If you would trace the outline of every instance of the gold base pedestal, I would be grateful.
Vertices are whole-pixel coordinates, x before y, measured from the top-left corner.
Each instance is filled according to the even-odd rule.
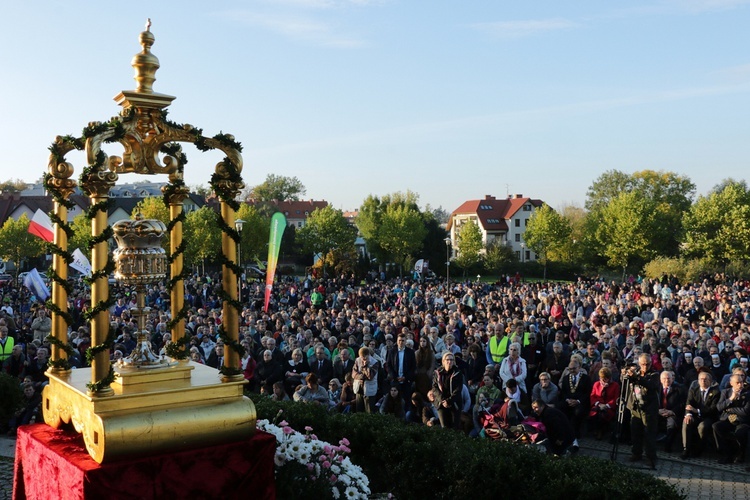
[[[180,362],[173,366],[140,372],[123,373],[112,386],[115,395],[107,397],[90,397],[85,384],[91,380],[91,369],[78,369],[62,375],[48,372],[50,383],[43,391],[43,411],[45,423],[58,429],[65,423],[72,423],[76,431],[82,434],[89,454],[98,463],[133,456],[194,448],[250,437],[255,432],[256,414],[253,402],[243,396],[244,381],[221,383],[218,370],[190,362]]]

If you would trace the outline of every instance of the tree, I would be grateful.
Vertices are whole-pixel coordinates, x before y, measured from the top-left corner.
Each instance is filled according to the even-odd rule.
[[[643,200],[637,192],[622,192],[607,203],[607,205],[592,214],[597,220],[595,226],[595,239],[599,246],[600,254],[606,257],[610,266],[622,268],[624,277],[627,266],[636,261],[644,263],[650,260],[655,253],[649,247],[653,229],[654,209],[654,203],[650,200]]]
[[[418,210],[402,204],[388,205],[383,215],[382,222],[377,234],[380,246],[386,252],[400,265],[400,272],[403,273],[403,266],[410,267],[413,255],[422,248],[423,240],[427,233],[422,217]]]
[[[671,172],[647,170],[639,171],[630,175],[614,170],[603,173],[589,188],[587,194],[586,208],[593,212],[600,210],[621,193],[636,193],[639,198],[647,200],[653,204],[653,230],[650,234],[649,250],[660,255],[673,256],[678,254],[681,237],[683,215],[691,206],[696,187],[688,177]]]
[[[401,207],[406,208],[418,214],[420,213],[418,205],[418,195],[410,191],[405,193],[397,192],[393,194],[386,195],[381,199],[371,194],[367,197],[360,208],[356,223],[360,233],[366,242],[368,251],[379,263],[385,263],[394,256],[382,244],[382,229],[388,209]],[[420,250],[422,242],[418,241],[420,245],[413,251]],[[393,234],[388,236],[392,238]]]
[[[544,273],[543,277],[546,281],[546,276],[547,264],[551,253],[559,253],[565,246],[572,231],[569,221],[563,217],[546,204],[543,204],[540,208],[536,209],[529,218],[528,223],[523,236],[525,242],[529,248],[539,255],[541,261],[544,266]]]
[[[187,241],[185,256],[186,266],[196,265],[200,262],[203,266],[205,273],[205,260],[214,257],[221,251],[222,245],[222,234],[217,222],[218,214],[207,206],[204,206],[197,210],[188,213],[184,225],[184,241]]]
[[[74,217],[70,224],[73,234],[68,241],[68,248],[71,253],[76,249],[80,249],[85,255],[89,255],[88,243],[91,238],[91,222],[83,212]]]
[[[319,254],[323,260],[323,275],[325,275],[325,266],[329,257],[332,259],[332,263],[335,268],[337,256],[340,260],[349,252],[354,249],[354,244],[357,234],[355,228],[348,223],[341,210],[335,209],[330,206],[315,209],[308,217],[305,225],[297,231],[297,239],[305,251],[315,254]]]
[[[462,225],[456,239],[456,248],[457,256],[455,260],[457,264],[463,269],[465,277],[469,268],[470,268],[479,262],[481,258],[480,252],[483,248],[482,235],[481,231],[477,223],[473,220],[469,220]]]
[[[251,199],[262,202],[281,201],[299,201],[300,197],[306,195],[306,188],[297,177],[289,177],[272,174],[268,174],[264,182],[253,187],[249,191],[246,195],[246,200]]]
[[[510,246],[506,244],[500,239],[495,239],[486,245],[483,257],[483,264],[486,274],[500,274],[500,270],[504,265],[514,261],[516,258],[515,254]]]
[[[750,193],[745,183],[728,180],[716,187],[721,190],[712,192],[706,197],[701,196],[686,214],[684,225],[686,227],[685,252],[688,256],[703,257],[716,264],[724,265],[733,260],[746,260],[750,258]]]
[[[262,214],[254,207],[243,202],[238,210],[235,218],[244,220],[243,228],[241,236],[241,254],[242,264],[259,260],[263,260],[267,254],[267,247],[269,239],[270,225],[270,219]]]
[[[440,206],[436,208],[432,208],[428,203],[423,211],[426,213],[431,213],[434,219],[438,221],[441,224],[446,224],[449,219],[451,214],[444,209]]]
[[[564,205],[558,213],[564,218],[571,229],[570,235],[565,241],[563,246],[558,252],[553,249],[550,253],[550,258],[559,261],[567,261],[576,263],[585,262],[591,260],[589,255],[591,246],[582,244],[585,240],[587,235],[587,229],[586,224],[588,215],[585,209],[574,205]]]
[[[169,224],[170,220],[169,210],[161,197],[152,196],[143,199],[137,203],[131,214],[131,219],[135,219],[137,213],[141,213],[145,219],[156,219],[162,221],[165,225]]]
[[[20,179],[10,179],[0,183],[0,193],[18,193],[28,188],[28,183]]]
[[[0,257],[13,262],[16,264],[16,273],[20,271],[22,265],[25,260],[39,256],[44,250],[43,240],[38,237],[28,232],[30,220],[25,213],[17,220],[9,218],[0,229]]]

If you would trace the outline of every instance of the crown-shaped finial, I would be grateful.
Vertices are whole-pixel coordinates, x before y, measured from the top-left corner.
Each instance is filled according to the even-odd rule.
[[[136,92],[143,93],[153,93],[152,85],[155,80],[155,74],[160,66],[158,58],[152,54],[150,50],[155,40],[154,36],[150,31],[151,21],[148,17],[144,32],[140,33],[139,40],[144,50],[134,56],[131,64],[135,70],[135,79],[137,83]]]

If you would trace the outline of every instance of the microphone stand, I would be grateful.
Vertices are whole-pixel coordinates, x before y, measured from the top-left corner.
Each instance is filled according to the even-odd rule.
[[[622,378],[621,388],[618,407],[617,420],[614,435],[614,444],[610,456],[610,460],[614,462],[617,458],[618,449],[620,438],[621,436],[627,401],[630,393],[630,380],[627,376]]]

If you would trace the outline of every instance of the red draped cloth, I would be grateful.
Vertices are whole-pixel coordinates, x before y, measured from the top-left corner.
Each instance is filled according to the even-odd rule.
[[[99,465],[86,452],[82,437],[76,433],[55,429],[45,424],[19,426],[16,446],[13,499],[128,499],[232,499],[236,498],[275,499],[274,467],[275,437],[262,431],[256,431],[252,438],[231,443],[184,451],[123,460]]]

